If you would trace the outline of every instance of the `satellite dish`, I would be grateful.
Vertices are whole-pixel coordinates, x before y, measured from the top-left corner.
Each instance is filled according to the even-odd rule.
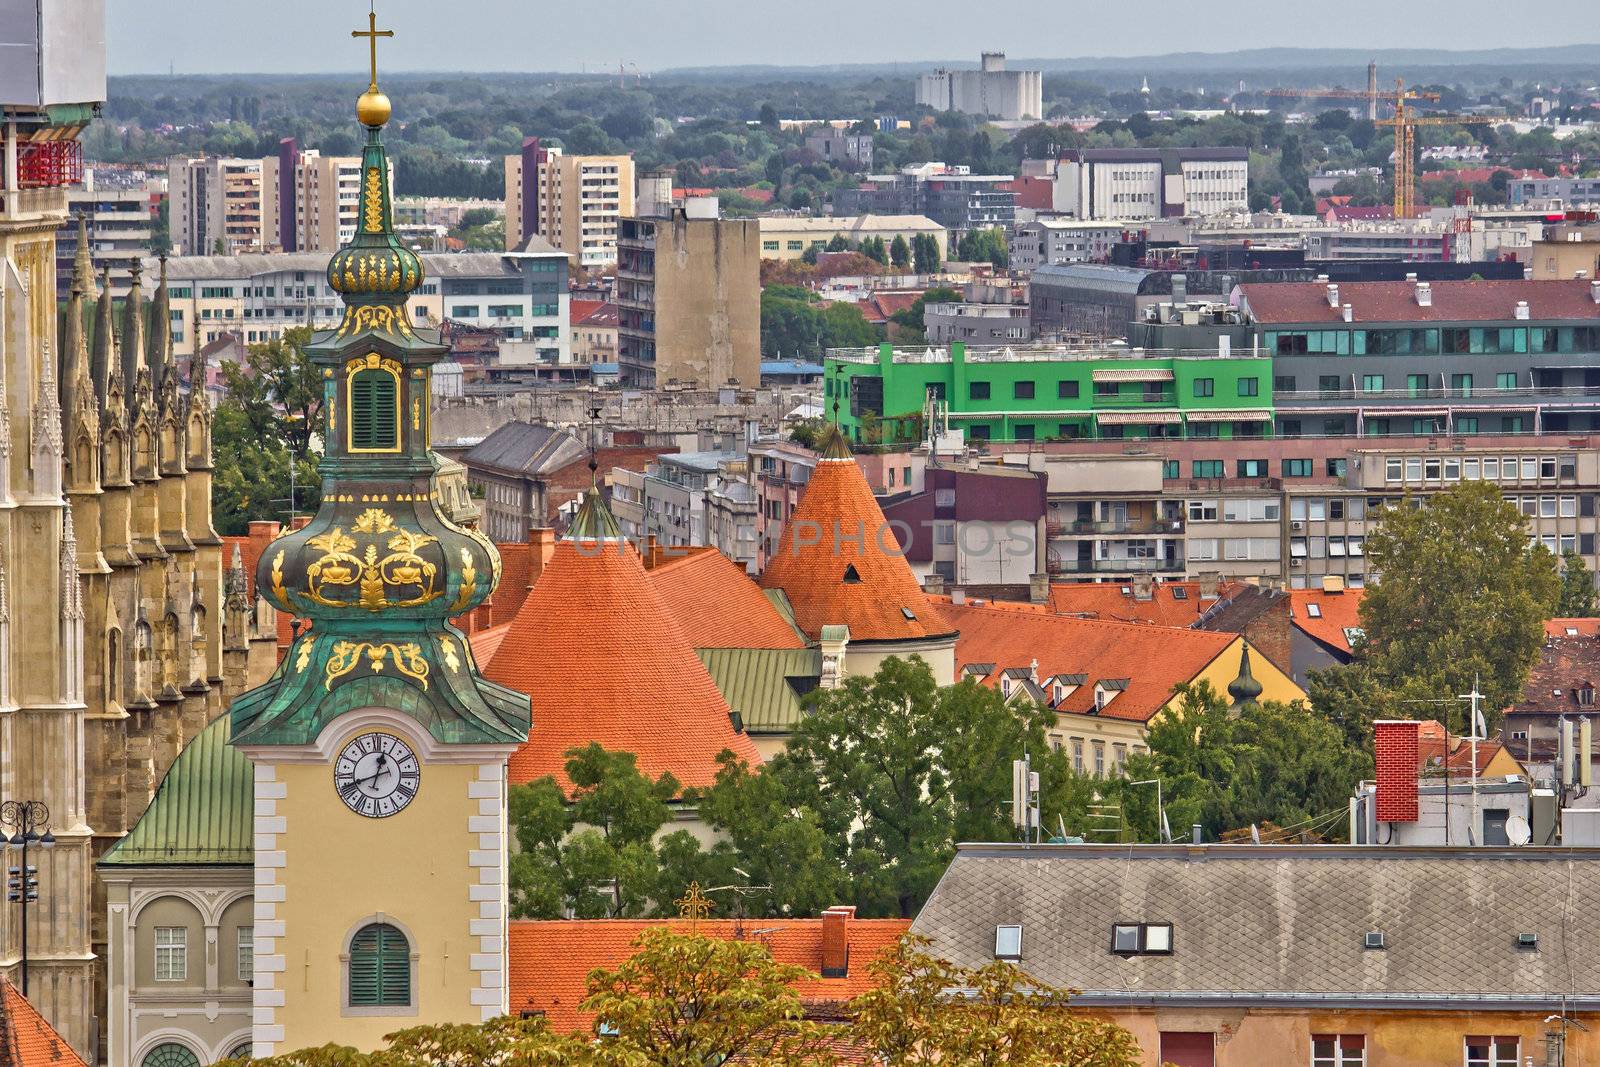
[[[1507,838],[1512,846],[1525,846],[1531,841],[1531,829],[1527,819],[1519,815],[1513,815],[1507,819],[1505,827]]]

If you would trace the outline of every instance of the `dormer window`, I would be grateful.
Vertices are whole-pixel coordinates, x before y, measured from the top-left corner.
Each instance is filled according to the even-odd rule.
[[[1577,701],[1580,706],[1588,707],[1594,705],[1595,689],[1592,682],[1585,681],[1577,690]]]
[[[842,581],[846,584],[859,584],[861,581],[861,576],[853,564],[848,564],[842,576]]]
[[[1097,686],[1094,695],[1094,704],[1096,711],[1102,710],[1112,702],[1116,695],[1115,691],[1107,690]]]
[[[1119,923],[1113,925],[1112,953],[1125,956],[1146,954],[1167,955],[1173,952],[1172,923]]]
[[[360,366],[349,374],[347,423],[350,452],[394,452],[399,450],[400,426],[399,401],[399,364],[392,360],[382,359],[374,354],[354,362]]]

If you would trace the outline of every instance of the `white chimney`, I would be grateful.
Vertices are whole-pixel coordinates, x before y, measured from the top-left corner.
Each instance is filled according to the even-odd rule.
[[[1415,283],[1418,281],[1418,275],[1414,272],[1408,272],[1405,277],[1406,282]]]
[[[1590,292],[1593,303],[1600,304],[1600,280],[1593,280],[1590,284]]]
[[[1417,282],[1415,286],[1415,294],[1417,303],[1419,307],[1432,307],[1432,298],[1431,283],[1427,282]]]
[[[1342,305],[1342,317],[1344,322],[1349,323],[1354,321],[1352,304],[1346,303]]]
[[[1527,301],[1519,301],[1514,311],[1514,318],[1520,320],[1525,320],[1529,319],[1530,311]]]
[[[1524,280],[1532,280],[1534,276],[1534,270],[1531,266],[1523,267],[1523,276]]]
[[[1326,287],[1328,303],[1330,307],[1336,309],[1340,306],[1339,301],[1339,287],[1337,283],[1329,283]]]

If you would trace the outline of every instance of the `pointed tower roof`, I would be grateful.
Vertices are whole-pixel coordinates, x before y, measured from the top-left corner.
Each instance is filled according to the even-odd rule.
[[[923,592],[860,469],[840,435],[835,434],[819,461],[800,505],[784,527],[780,543],[760,579],[764,588],[782,590],[792,606],[797,625],[814,640],[820,637],[823,626],[847,624],[852,641],[916,640],[949,635],[956,631]]]
[[[77,391],[84,361],[87,357],[83,325],[85,290],[93,285],[92,275],[87,268],[87,257],[79,255],[71,282],[60,346],[61,358],[59,385],[59,399],[62,413],[64,441],[72,442],[77,408]],[[84,239],[80,217],[80,250]]]
[[[106,267],[105,282],[99,293],[95,311],[95,325],[90,370],[97,394],[103,399],[107,396],[115,343],[114,336],[116,331],[113,299],[110,286],[109,267]]]
[[[568,750],[595,742],[609,750],[635,753],[640,769],[653,777],[669,771],[686,787],[709,787],[718,771],[717,756],[726,748],[753,765],[761,760],[748,735],[734,731],[729,708],[682,629],[648,579],[636,551],[625,541],[609,533],[617,524],[592,490],[573,530],[556,549],[484,671],[489,679],[530,695],[537,719],[534,730],[510,760],[511,781],[519,785],[551,774],[566,791],[572,788],[564,770]]]
[[[173,356],[170,321],[170,298],[168,288],[167,258],[164,254],[159,257],[159,280],[151,316],[151,324],[147,345],[147,361],[151,371],[153,392],[157,399],[161,397],[165,381],[171,367]]]
[[[1263,686],[1253,675],[1250,664],[1250,653],[1248,645],[1243,645],[1241,651],[1239,673],[1227,687],[1232,707],[1239,708],[1256,702],[1263,691]]]
[[[130,413],[137,404],[138,384],[138,373],[143,365],[146,347],[145,313],[142,284],[142,261],[136,257],[131,264],[132,279],[123,310],[123,327],[121,335],[123,374]]]

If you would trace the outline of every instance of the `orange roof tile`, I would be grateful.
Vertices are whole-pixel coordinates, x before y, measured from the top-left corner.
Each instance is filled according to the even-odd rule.
[[[1425,776],[1443,776],[1447,773],[1452,776],[1465,777],[1473,773],[1480,776],[1505,746],[1500,741],[1480,739],[1477,744],[1475,771],[1470,770],[1474,765],[1471,739],[1447,733],[1443,724],[1437,720],[1424,720],[1419,723],[1418,738],[1419,774]]]
[[[726,748],[753,765],[762,762],[748,735],[733,732],[727,706],[680,625],[646,577],[636,552],[622,540],[561,540],[551,559],[483,670],[486,677],[530,695],[535,723],[528,739],[510,758],[510,780],[519,785],[551,774],[566,789],[571,788],[564,769],[567,751],[596,741],[608,750],[633,752],[642,771],[654,777],[669,771],[686,787],[706,787],[715,780],[717,756]]]
[[[569,303],[569,323],[576,326],[581,323],[590,315],[604,307],[606,303],[604,300],[596,300],[572,298]]]
[[[1346,629],[1361,629],[1359,610],[1364,590],[1350,589],[1340,592],[1331,592],[1315,589],[1289,590],[1292,622],[1295,626],[1320,642],[1347,655],[1354,655]]]
[[[741,567],[717,550],[672,557],[647,571],[647,578],[682,626],[693,648],[802,648],[807,643],[782,616],[759,587]]]
[[[1052,583],[1048,602],[1051,610],[1058,614],[1169,626],[1188,627],[1197,622],[1202,614],[1217,605],[1219,597],[1201,598],[1199,581],[1159,582],[1152,587],[1150,600],[1142,600],[1135,596],[1130,585],[1115,583]],[[1220,597],[1229,597],[1239,583],[1221,583],[1218,590]]]
[[[594,1018],[577,1007],[585,999],[588,973],[596,969],[614,969],[634,954],[633,942],[647,930],[661,926],[687,927],[680,920],[566,920],[558,921],[512,921],[509,925],[510,1011],[542,1011],[551,1027],[561,1033],[590,1027]],[[803,966],[819,972],[817,977],[796,982],[795,990],[806,1002],[843,1002],[873,988],[869,965],[892,948],[909,927],[909,920],[893,919],[869,920],[851,919],[847,927],[850,950],[847,976],[840,978],[821,978],[822,918],[743,920],[743,936],[764,942],[777,962]],[[734,939],[738,923],[731,920],[700,921],[697,930],[709,937]]]
[[[886,641],[920,639],[951,634],[954,629],[921,590],[859,466],[852,459],[825,457],[819,461],[793,518],[784,524],[781,540],[761,577],[762,587],[782,589],[791,603],[799,627],[816,639],[825,625],[848,624],[852,641]]]
[[[1554,618],[1545,621],[1545,632],[1547,637],[1600,637],[1600,618]]]
[[[0,979],[0,1039],[0,1062],[9,1067],[86,1067],[85,1062],[39,1013],[34,1007],[9,980]]]
[[[1009,668],[1027,668],[1037,659],[1037,677],[1043,685],[1056,675],[1084,675],[1084,679],[1058,706],[1057,711],[1093,714],[1096,682],[1126,683],[1124,687],[1098,714],[1106,717],[1146,722],[1169,702],[1177,685],[1193,680],[1239,636],[1192,629],[1083,619],[991,605],[951,605],[944,610],[960,633],[955,650],[958,677],[968,664],[986,664],[992,668],[981,680],[984,685],[999,687],[1001,673]]]
[[[479,664],[486,664],[494,657],[510,628],[510,623],[508,622],[469,634],[468,640],[474,660]]]

